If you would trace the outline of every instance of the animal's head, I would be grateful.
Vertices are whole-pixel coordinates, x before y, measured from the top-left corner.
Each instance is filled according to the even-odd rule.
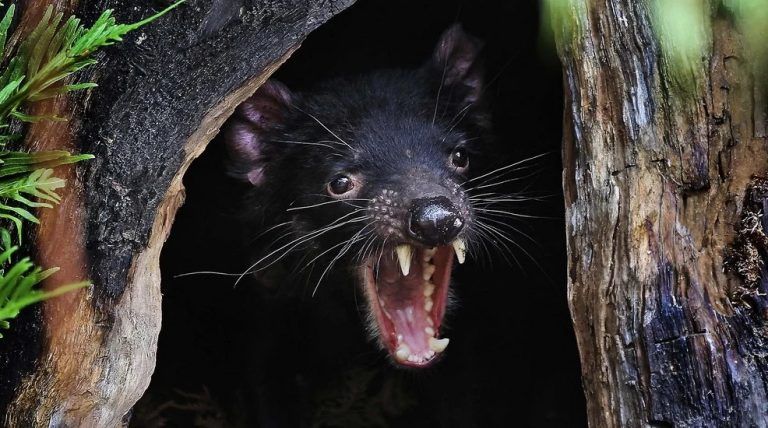
[[[473,174],[473,154],[482,149],[482,137],[488,121],[482,106],[482,67],[478,60],[480,43],[457,26],[452,26],[442,36],[430,60],[419,70],[382,72],[356,79],[331,81],[315,91],[297,95],[277,81],[267,81],[252,98],[239,107],[226,135],[233,166],[230,172],[253,185],[266,220],[265,229],[273,225],[279,233],[263,259],[256,261],[254,271],[291,252],[305,252],[302,266],[312,264],[325,276],[331,269],[349,268],[367,297],[372,330],[379,342],[399,364],[418,367],[429,365],[448,345],[448,339],[439,337],[449,295],[453,260],[463,264],[469,243],[476,241],[476,212],[465,185]]]

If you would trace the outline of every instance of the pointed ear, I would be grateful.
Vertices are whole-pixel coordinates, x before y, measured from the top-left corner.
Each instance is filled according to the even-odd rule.
[[[280,82],[273,80],[268,80],[247,100],[236,108],[235,112],[228,122],[224,137],[229,155],[229,174],[241,180],[249,182],[253,185],[260,185],[263,181],[264,168],[266,164],[265,153],[265,143],[269,133],[279,127],[285,119],[293,97],[290,91]]]
[[[441,81],[441,86],[459,88],[463,89],[462,94],[464,102],[468,104],[477,102],[482,92],[484,67],[480,59],[480,52],[482,48],[482,42],[478,39],[467,34],[463,29],[461,25],[457,23],[448,28],[442,35],[439,40],[432,57],[432,65]]]

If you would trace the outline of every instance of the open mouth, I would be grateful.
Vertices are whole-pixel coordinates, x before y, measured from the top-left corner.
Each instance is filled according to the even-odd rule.
[[[464,241],[458,238],[450,244],[431,248],[420,248],[405,244],[384,250],[379,254],[369,257],[360,269],[365,291],[379,334],[379,339],[390,355],[398,364],[414,367],[427,367],[447,348],[449,338],[440,338],[440,329],[445,313],[454,253],[459,263],[463,263],[466,251]]]

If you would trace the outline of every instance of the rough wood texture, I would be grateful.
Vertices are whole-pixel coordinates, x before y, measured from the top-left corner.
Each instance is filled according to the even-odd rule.
[[[701,19],[711,23],[711,40],[702,56],[701,69],[693,92],[685,92],[667,70],[650,23],[650,1],[622,0],[577,0],[570,3],[580,30],[559,42],[567,97],[565,106],[564,175],[569,262],[569,299],[579,347],[590,425],[594,427],[631,426],[768,426],[768,330],[765,324],[765,274],[747,299],[731,300],[744,285],[736,276],[725,272],[724,255],[737,236],[746,192],[754,175],[765,175],[768,164],[764,97],[755,87],[737,29],[727,14],[713,5]]]
[[[177,209],[183,200],[182,175],[192,160],[199,155],[237,104],[243,101],[284,61],[308,33],[350,4],[352,0],[306,1],[190,0],[175,11],[127,38],[125,42],[107,50],[90,78],[101,86],[91,94],[38,107],[63,112],[76,105],[76,115],[66,127],[32,127],[26,144],[36,147],[64,147],[94,154],[97,159],[61,173],[70,177],[69,189],[60,208],[48,214],[37,238],[40,257],[47,265],[64,265],[69,267],[44,286],[52,287],[76,278],[91,277],[95,287],[44,303],[39,352],[14,353],[10,360],[34,359],[18,385],[3,384],[7,404],[4,423],[9,426],[115,426],[126,423],[132,406],[146,388],[153,370],[160,316],[159,253]],[[78,15],[93,20],[104,8],[113,8],[121,22],[136,21],[154,12],[144,0],[82,1],[77,7]],[[2,361],[6,371],[19,361]]]

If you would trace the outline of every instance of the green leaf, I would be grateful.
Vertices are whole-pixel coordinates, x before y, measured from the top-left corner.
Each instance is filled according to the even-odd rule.
[[[18,285],[19,279],[24,273],[31,269],[33,265],[29,260],[29,258],[24,258],[17,262],[9,269],[7,273],[0,278],[0,290],[0,302],[6,302],[10,300],[15,293]],[[4,319],[8,317],[0,316],[0,319]]]
[[[23,60],[19,57],[13,57],[9,62],[7,67],[0,76],[0,87],[3,87],[12,81],[21,78],[23,81],[24,77],[23,70]]]
[[[0,104],[6,101],[17,89],[23,80],[23,75],[22,77],[12,81],[6,84],[0,91]]]
[[[71,155],[65,151],[55,151],[28,153],[18,152],[5,152],[6,156],[0,150],[0,178],[6,177],[33,171],[39,169],[48,169],[63,165],[70,164],[94,158],[91,154]],[[6,182],[0,181],[0,188]]]
[[[14,252],[15,253],[18,249],[18,247],[9,245],[6,250],[1,253],[0,254],[0,264],[5,265],[10,259]]]
[[[55,13],[47,22],[44,20],[40,22],[46,24],[45,28],[42,28],[38,38],[32,47],[27,67],[27,75],[32,76],[38,73],[42,64],[44,64],[47,58],[46,57],[51,40],[55,38],[59,24],[63,16],[63,13]],[[46,11],[46,16],[50,15],[53,11],[53,7],[50,5]]]
[[[22,208],[10,206],[4,204],[0,204],[0,209],[12,212],[16,214],[22,218],[32,223],[39,224],[39,220],[33,215],[28,211]]]
[[[104,11],[90,28],[85,28],[77,17],[70,17],[63,21],[63,15],[49,6],[37,26],[22,41],[16,55],[4,55],[6,62],[0,73],[0,128],[7,128],[12,118],[25,122],[37,122],[43,120],[64,120],[59,117],[33,115],[21,110],[25,103],[47,99],[69,92],[94,88],[97,84],[86,82],[73,84],[66,81],[72,74],[96,62],[91,55],[99,48],[121,40],[124,35],[156,19],[180,5],[182,0],[160,12],[134,24],[117,24],[110,10]],[[57,191],[65,185],[65,180],[55,176],[52,168],[93,158],[92,154],[73,155],[65,151],[52,151],[31,153],[3,150],[4,144],[19,138],[18,134],[0,135],[0,228],[0,241],[2,248],[0,255],[0,328],[5,329],[9,326],[8,320],[16,316],[25,306],[89,285],[89,281],[71,284],[48,291],[36,290],[35,286],[55,272],[57,268],[42,270],[27,257],[14,261],[18,248],[14,243],[13,228],[19,244],[22,239],[22,228],[25,222],[38,223],[34,209],[49,208],[61,200]],[[4,54],[5,46],[14,11],[12,4],[0,22],[0,57]]]
[[[0,58],[4,55],[5,47],[6,42],[8,30],[11,24],[15,10],[15,5],[11,4],[5,14],[3,18],[0,22]]]
[[[25,122],[34,123],[46,120],[59,122],[63,122],[68,119],[57,116],[51,115],[40,116],[38,115],[28,115],[15,110],[10,112],[11,116],[15,118]]]
[[[17,262],[4,274],[0,274],[0,327],[8,328],[9,324],[7,320],[16,317],[20,310],[30,305],[91,285],[90,281],[84,281],[61,286],[49,291],[36,290],[32,288],[59,270],[56,268],[44,270],[36,268],[29,258],[24,258]],[[0,254],[0,259],[7,261],[18,248],[15,247]]]
[[[17,233],[17,241],[20,242],[22,241],[22,228],[23,224],[21,220],[17,217],[10,215],[2,213],[0,213],[0,219],[5,219],[10,221],[15,225]]]
[[[2,227],[1,229],[0,227],[0,243],[2,244],[2,248],[5,249],[10,249],[12,246],[11,237],[10,233],[6,228]],[[1,260],[0,264],[5,264],[7,260]]]
[[[87,82],[84,83],[74,84],[64,86],[65,93],[66,92],[84,90],[94,88],[99,86],[95,83]]]

